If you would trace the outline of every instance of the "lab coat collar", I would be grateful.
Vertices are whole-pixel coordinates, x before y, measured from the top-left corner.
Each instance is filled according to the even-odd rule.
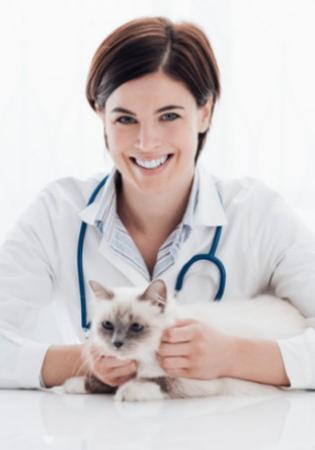
[[[107,198],[111,183],[114,182],[116,175],[116,169],[114,166],[108,174],[108,178],[104,186],[101,191],[96,198],[94,202],[79,212],[79,216],[83,222],[93,226],[97,225],[98,214],[100,209],[100,205],[104,204]],[[102,176],[98,177],[100,183],[102,178],[106,176],[104,173]],[[88,194],[90,196],[92,192]],[[96,188],[96,184],[94,188]]]
[[[199,196],[195,213],[195,220],[194,222],[195,226],[201,225],[210,227],[215,226],[227,225],[227,218],[223,204],[223,198],[221,201],[221,196],[218,187],[218,180],[203,167],[197,165],[199,172]]]
[[[196,169],[199,174],[199,188],[198,199],[195,212],[194,222],[194,226],[216,226],[225,225],[227,222],[227,218],[221,200],[217,185],[217,179],[203,167],[197,164]],[[107,195],[110,181],[116,176],[116,169],[114,167],[109,174],[109,177],[100,194],[93,203],[79,212],[79,216],[83,222],[93,226],[97,226],[97,216],[100,209],[100,205],[104,202]]]

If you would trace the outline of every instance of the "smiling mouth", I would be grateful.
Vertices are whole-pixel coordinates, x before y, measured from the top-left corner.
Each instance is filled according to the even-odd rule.
[[[166,157],[166,159],[162,162],[156,165],[155,166],[152,162],[152,166],[151,163],[152,161],[156,161],[163,158],[159,158],[148,160],[141,160],[139,158],[138,161],[141,161],[141,164],[137,162],[137,159],[134,157],[130,157],[131,161],[138,167],[142,169],[148,170],[148,171],[157,169],[163,166],[172,158],[174,154],[167,154]]]

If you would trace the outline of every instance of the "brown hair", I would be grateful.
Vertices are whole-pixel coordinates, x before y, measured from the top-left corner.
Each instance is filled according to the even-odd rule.
[[[107,99],[112,92],[122,84],[130,80],[161,70],[169,76],[184,83],[195,99],[198,107],[203,106],[211,96],[212,104],[211,118],[216,101],[220,95],[219,69],[213,51],[205,34],[198,26],[189,22],[175,23],[164,17],[144,17],[129,21],[116,29],[101,43],[92,59],[87,79],[86,94],[88,102],[94,111],[104,109]],[[206,140],[208,129],[203,133],[199,133],[197,150],[195,161],[197,160]]]

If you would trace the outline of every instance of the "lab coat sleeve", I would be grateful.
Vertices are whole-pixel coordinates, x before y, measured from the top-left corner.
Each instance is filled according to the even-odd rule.
[[[256,225],[255,233],[252,237],[254,246],[257,250],[257,259],[258,269],[263,270],[268,276],[269,285],[277,297],[289,299],[294,306],[307,318],[308,326],[301,335],[283,339],[277,339],[287,375],[291,386],[283,389],[315,389],[315,244],[315,234],[306,226],[295,212],[279,194],[266,190],[259,200],[262,207],[262,213]]]
[[[39,376],[44,357],[48,348],[51,344],[37,340],[32,334],[40,309],[48,304],[51,300],[52,287],[56,272],[57,262],[57,245],[54,230],[52,203],[49,191],[43,190],[37,198],[26,210],[18,222],[7,236],[0,249],[0,352],[1,356],[0,373],[0,388],[40,388]]]

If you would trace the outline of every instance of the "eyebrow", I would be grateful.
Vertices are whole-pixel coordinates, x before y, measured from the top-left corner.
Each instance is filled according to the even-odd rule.
[[[182,106],[176,105],[167,105],[155,111],[156,114],[162,112],[166,110],[175,109],[186,109]],[[133,112],[127,109],[121,107],[117,107],[112,110],[111,109],[111,113],[117,113],[117,112],[130,114],[131,115],[136,116],[136,113]]]

